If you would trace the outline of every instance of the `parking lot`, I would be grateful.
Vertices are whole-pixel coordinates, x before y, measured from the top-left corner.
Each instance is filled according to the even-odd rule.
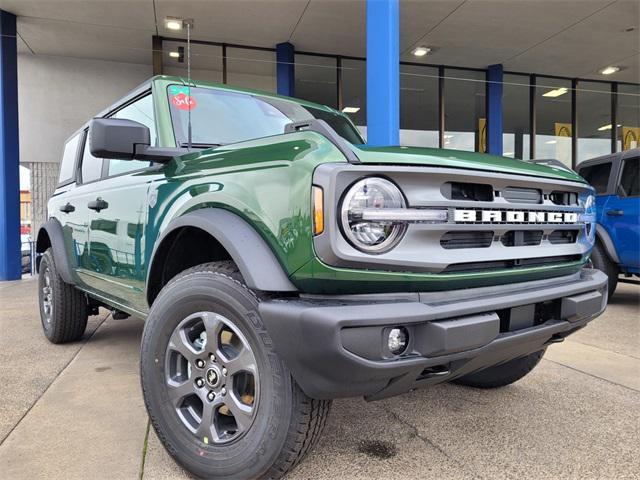
[[[454,385],[445,385],[370,404],[360,399],[335,401],[324,436],[316,449],[288,478],[292,479],[413,478],[638,478],[640,463],[640,287],[621,283],[605,315],[563,343],[551,346],[540,366],[527,378],[502,390],[481,391]],[[144,323],[140,319],[114,320],[105,311],[93,318],[82,342],[61,346],[50,345],[41,333],[36,301],[35,279],[0,284],[0,477],[10,479],[50,478],[171,479],[188,478],[163,450],[149,425],[139,385],[138,370],[139,341]]]

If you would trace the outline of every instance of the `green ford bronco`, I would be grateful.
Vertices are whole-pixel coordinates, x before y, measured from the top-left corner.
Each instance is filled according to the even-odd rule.
[[[607,300],[606,275],[588,267],[595,234],[593,189],[572,171],[481,154],[423,148],[369,147],[346,116],[326,106],[228,86],[162,76],[151,79],[78,130],[65,144],[58,186],[48,205],[49,220],[37,234],[40,310],[45,336],[56,344],[80,339],[89,316],[106,306],[115,318],[146,317],[141,349],[141,383],[146,406],[158,437],[177,462],[197,476],[209,478],[278,478],[292,468],[315,444],[324,428],[332,398],[362,396],[371,401],[449,381],[484,389],[505,386],[527,375],[539,362],[549,344],[560,341],[603,312]]]

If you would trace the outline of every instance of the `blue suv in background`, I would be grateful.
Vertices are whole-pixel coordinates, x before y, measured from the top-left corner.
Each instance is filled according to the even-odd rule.
[[[576,171],[596,189],[597,229],[597,240],[591,256],[594,266],[609,276],[609,297],[615,291],[619,274],[640,276],[640,148],[596,158],[580,163]]]

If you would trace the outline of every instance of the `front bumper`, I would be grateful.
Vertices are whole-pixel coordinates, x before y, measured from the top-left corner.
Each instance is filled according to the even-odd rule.
[[[260,312],[276,349],[305,393],[313,398],[326,399],[342,397],[363,396],[371,400],[399,394],[409,390],[449,381],[472,372],[538,351],[572,333],[603,312],[607,302],[607,276],[598,270],[584,269],[574,275],[515,284],[440,292],[333,296],[310,295],[260,302]],[[385,347],[388,328],[403,325],[409,332],[409,344],[406,353],[398,357],[389,354]]]

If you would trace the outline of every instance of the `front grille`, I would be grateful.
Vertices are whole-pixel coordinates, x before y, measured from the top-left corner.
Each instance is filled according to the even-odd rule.
[[[565,255],[563,256],[545,257],[525,259],[521,259],[479,262],[472,262],[452,264],[445,268],[441,273],[455,273],[474,272],[492,270],[506,269],[522,267],[532,267],[545,266],[570,262],[581,260],[581,255]]]
[[[550,243],[555,245],[560,244],[571,244],[576,242],[578,232],[575,230],[555,230],[550,234],[548,238]]]
[[[441,246],[446,249],[482,248],[486,248],[491,245],[494,235],[492,231],[457,231],[455,232],[448,232],[443,235],[440,241]]]
[[[514,187],[506,187],[501,193],[502,197],[510,203],[538,204],[542,203],[542,192],[538,189],[534,189]]]
[[[575,192],[571,192],[553,191],[549,196],[549,198],[553,204],[557,205],[570,206],[578,206],[578,196]]]
[[[444,197],[451,200],[476,201],[493,201],[494,197],[494,193],[492,185],[471,183],[453,182],[448,182],[442,185],[441,191]]]
[[[534,231],[510,231],[503,235],[500,240],[504,246],[510,247],[517,246],[531,246],[540,245],[544,231],[538,230]]]

